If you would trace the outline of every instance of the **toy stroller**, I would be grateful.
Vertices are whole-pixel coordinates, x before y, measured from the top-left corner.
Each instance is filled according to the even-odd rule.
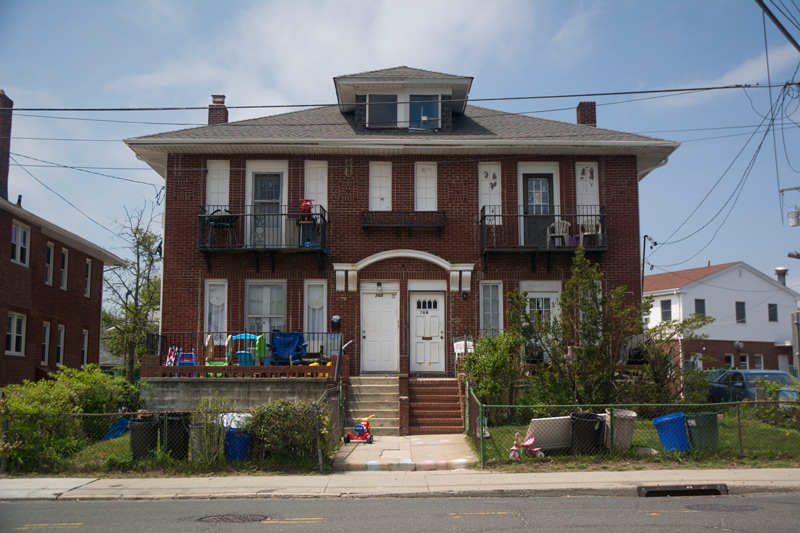
[[[543,451],[538,447],[534,447],[534,437],[530,427],[529,428],[525,441],[520,444],[520,433],[516,432],[514,442],[508,454],[508,459],[517,460],[520,458],[520,448],[524,449],[526,453],[529,457],[544,457],[545,455]]]
[[[355,434],[348,432],[343,438],[345,444],[349,443],[352,440],[362,440],[369,444],[373,444],[373,435],[369,420],[375,416],[374,414],[360,419],[360,422],[355,424]]]

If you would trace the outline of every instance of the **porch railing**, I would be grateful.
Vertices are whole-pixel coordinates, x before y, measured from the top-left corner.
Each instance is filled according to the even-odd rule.
[[[481,231],[481,251],[506,251],[510,252],[531,250],[572,251],[581,246],[588,250],[602,251],[606,249],[607,239],[605,207],[593,205],[563,206],[557,205],[550,206],[483,206],[479,214],[479,223]]]
[[[275,250],[314,251],[327,249],[327,211],[321,206],[316,206],[306,213],[298,207],[283,206],[268,204],[247,205],[243,210],[235,210],[229,206],[219,205],[199,206],[198,211],[198,247],[200,251]]]

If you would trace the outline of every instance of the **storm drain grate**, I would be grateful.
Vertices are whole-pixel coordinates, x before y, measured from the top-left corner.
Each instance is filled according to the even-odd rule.
[[[637,488],[638,496],[643,497],[669,497],[692,496],[705,496],[728,495],[728,490],[727,485],[723,484],[706,484],[702,485],[676,485],[654,486],[642,486]]]
[[[685,507],[690,510],[701,511],[730,512],[746,512],[755,511],[759,509],[757,506],[747,505],[714,504],[713,504],[698,504],[694,505],[690,505]]]
[[[228,514],[226,515],[213,515],[200,518],[196,521],[207,523],[235,523],[258,522],[268,519],[267,515],[245,514]]]

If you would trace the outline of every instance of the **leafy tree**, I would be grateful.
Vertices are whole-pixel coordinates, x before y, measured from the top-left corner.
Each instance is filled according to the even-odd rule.
[[[507,333],[499,333],[498,335],[481,337],[475,342],[474,351],[465,354],[464,365],[464,370],[470,379],[470,384],[481,403],[497,405],[514,405],[516,401],[516,395],[518,382],[521,376],[520,353],[520,343],[519,336]]]
[[[108,333],[108,343],[112,351],[125,354],[126,360],[126,375],[129,381],[133,381],[135,366],[147,349],[147,338],[155,329],[154,324],[160,304],[160,293],[161,281],[160,274],[161,252],[160,236],[153,231],[156,207],[152,206],[148,214],[144,208],[126,211],[126,219],[117,222],[121,234],[129,242],[127,250],[131,259],[123,266],[109,271],[105,279],[109,294],[106,301],[107,308],[103,314],[103,325]]]

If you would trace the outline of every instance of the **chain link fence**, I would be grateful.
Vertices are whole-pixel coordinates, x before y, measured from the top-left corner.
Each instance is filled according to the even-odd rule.
[[[689,454],[725,457],[800,458],[800,401],[757,401],[710,404],[638,404],[618,405],[508,406],[482,405],[469,389],[467,413],[468,433],[480,455],[482,468],[488,463],[521,460],[534,460],[538,457],[611,454],[624,455]]]
[[[69,413],[30,414],[10,412],[0,413],[2,436],[0,443],[0,471],[15,473],[33,472],[50,473],[62,472],[83,473],[106,471],[143,471],[168,468],[175,468],[184,471],[208,471],[270,467],[266,460],[271,458],[285,459],[298,465],[319,465],[320,471],[328,466],[342,432],[342,407],[340,387],[329,389],[315,402],[298,402],[294,410],[285,408],[291,401],[277,407],[276,412],[295,411],[270,418],[269,404],[244,412],[221,412],[212,410],[147,412],[103,414]],[[258,427],[251,427],[251,421],[258,420]]]

